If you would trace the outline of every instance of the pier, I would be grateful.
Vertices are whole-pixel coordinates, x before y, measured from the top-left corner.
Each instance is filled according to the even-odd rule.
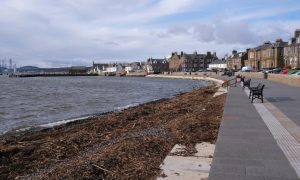
[[[77,74],[61,72],[52,72],[54,73],[50,72],[51,73],[47,72],[48,73],[20,73],[10,74],[9,77],[14,78],[18,78],[35,77],[54,77],[71,76],[99,76],[96,74]]]

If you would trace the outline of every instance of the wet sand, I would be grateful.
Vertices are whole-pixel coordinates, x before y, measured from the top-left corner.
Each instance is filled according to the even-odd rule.
[[[225,99],[226,95],[212,97],[217,90],[217,87],[211,86],[190,92],[178,95],[174,98],[161,100],[126,109],[121,112],[115,112],[95,118],[71,123],[53,128],[35,132],[29,132],[21,135],[8,135],[0,137],[0,179],[30,178],[47,179],[154,179],[162,173],[159,166],[175,144],[181,144],[187,147],[186,155],[193,154],[195,150],[194,145],[197,143],[206,142],[215,143],[217,137]]]

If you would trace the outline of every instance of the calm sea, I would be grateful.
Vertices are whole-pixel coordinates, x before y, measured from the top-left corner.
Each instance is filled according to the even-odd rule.
[[[0,134],[12,130],[23,130],[32,127],[47,127],[74,120],[79,118],[83,118],[111,111],[121,110],[127,107],[134,106],[143,103],[164,98],[169,98],[179,93],[189,91],[193,89],[209,85],[208,82],[189,80],[166,79],[154,78],[108,77],[64,77],[10,78],[0,76]]]

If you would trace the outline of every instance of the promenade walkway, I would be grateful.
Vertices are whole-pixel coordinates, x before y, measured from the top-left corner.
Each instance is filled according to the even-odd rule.
[[[209,178],[211,180],[219,179],[223,180],[246,179],[253,180],[268,179],[272,180],[281,179],[299,179],[300,175],[300,88],[293,87],[262,79],[252,79],[252,87],[261,82],[266,85],[264,93],[266,101],[262,104],[258,99],[252,104],[247,96],[248,90],[243,90],[240,86],[234,87],[230,87],[225,106],[222,121],[211,168]]]

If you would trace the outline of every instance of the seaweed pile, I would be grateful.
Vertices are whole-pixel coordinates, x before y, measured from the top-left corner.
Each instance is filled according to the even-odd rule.
[[[34,178],[43,179],[147,179],[153,179],[160,175],[160,165],[169,152],[175,144],[182,144],[192,148],[196,143],[205,142],[209,142],[213,143],[216,141],[226,95],[212,97],[218,88],[211,86],[178,95],[174,98],[161,100],[126,109],[121,112],[115,112],[99,117],[82,121],[74,122],[60,126],[35,132],[29,132],[21,136],[16,135],[12,135],[0,137],[0,179],[30,179]]]

